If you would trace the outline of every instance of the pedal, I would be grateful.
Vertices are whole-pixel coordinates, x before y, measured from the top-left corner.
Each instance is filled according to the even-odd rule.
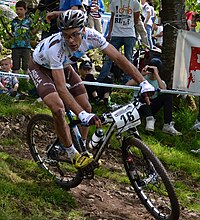
[[[94,177],[94,169],[99,167],[99,165],[100,167],[99,162],[92,161],[92,162],[85,167],[80,169],[80,171],[84,177],[86,177],[88,179],[93,179]]]

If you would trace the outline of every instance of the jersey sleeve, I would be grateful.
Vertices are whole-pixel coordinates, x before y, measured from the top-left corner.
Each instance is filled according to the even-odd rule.
[[[89,47],[94,48],[100,48],[101,50],[105,49],[108,45],[109,44],[104,37],[104,36],[94,29],[87,29],[87,40],[89,44]]]

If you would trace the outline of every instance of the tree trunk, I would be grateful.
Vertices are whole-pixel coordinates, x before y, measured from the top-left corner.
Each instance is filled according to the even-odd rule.
[[[163,36],[163,48],[162,52],[163,52],[162,56],[163,60],[163,69],[162,76],[163,80],[165,80],[169,88],[173,87],[172,86],[172,83],[174,66],[175,54],[176,45],[177,33],[178,35],[177,29],[185,29],[185,0],[162,0],[162,6],[161,19],[163,23],[164,27]]]

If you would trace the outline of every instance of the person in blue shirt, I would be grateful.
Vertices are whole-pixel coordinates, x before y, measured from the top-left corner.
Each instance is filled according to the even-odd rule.
[[[60,11],[64,11],[70,9],[76,10],[81,8],[82,6],[81,0],[60,0],[60,5],[59,9]]]

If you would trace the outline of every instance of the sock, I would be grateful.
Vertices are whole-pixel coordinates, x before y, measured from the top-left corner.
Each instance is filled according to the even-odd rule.
[[[86,146],[86,139],[82,139],[83,145],[84,146]]]
[[[73,156],[77,153],[79,153],[76,149],[73,144],[71,146],[66,148],[66,153],[67,151],[68,157],[69,159],[73,158]]]

